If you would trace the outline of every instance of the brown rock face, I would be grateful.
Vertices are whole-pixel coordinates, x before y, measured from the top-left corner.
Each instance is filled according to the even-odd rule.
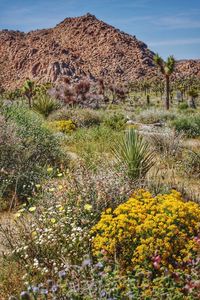
[[[87,76],[91,78],[103,77],[116,82],[121,81],[133,81],[137,79],[145,77],[150,78],[157,72],[153,63],[153,57],[154,53],[148,49],[146,44],[136,39],[136,37],[126,34],[99,20],[93,15],[88,14],[84,16],[73,18],[68,18],[53,28],[41,30],[32,31],[26,34],[21,32],[4,30],[0,31],[0,83],[5,88],[13,88],[21,86],[27,77],[35,80],[39,82],[56,82],[60,76],[65,75],[69,76],[77,80],[82,77]],[[181,73],[184,76],[193,75],[200,76],[200,61],[181,61],[177,66],[177,74]]]

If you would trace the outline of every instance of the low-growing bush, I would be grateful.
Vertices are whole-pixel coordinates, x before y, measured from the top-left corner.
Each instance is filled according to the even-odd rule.
[[[189,108],[188,103],[184,102],[178,104],[178,109],[183,110],[185,110]]]
[[[161,154],[164,154],[165,158],[168,157],[178,157],[180,154],[182,149],[183,143],[183,136],[182,134],[175,131],[168,130],[164,130],[166,131],[158,133],[153,133],[153,134],[149,136],[149,140],[152,145],[157,152]]]
[[[123,114],[116,113],[111,115],[106,116],[103,123],[105,126],[109,127],[113,130],[119,130],[117,131],[125,129],[126,125],[126,119]]]
[[[146,124],[151,124],[161,122],[165,122],[169,120],[173,120],[176,118],[176,114],[172,112],[163,110],[159,110],[159,109],[152,108],[141,112],[136,118],[137,121]]]
[[[190,176],[197,177],[195,178],[200,178],[200,152],[194,151],[189,151],[187,154],[187,155],[183,162],[185,172]]]
[[[200,114],[194,114],[196,115],[181,116],[171,122],[172,126],[174,127],[176,131],[184,133],[187,137],[195,137],[200,136]]]
[[[76,125],[74,124],[72,120],[59,120],[61,121],[56,121],[50,122],[49,127],[54,130],[57,131],[67,134],[68,134],[72,132],[76,129]]]
[[[13,105],[4,110],[0,120],[1,124],[0,129],[0,176],[0,190],[1,196],[9,200],[11,206],[18,197],[25,198],[33,192],[35,183],[38,183],[43,176],[45,176],[47,165],[57,165],[61,160],[62,156],[59,145],[59,140],[54,137],[48,129],[44,126],[42,118],[35,113],[22,107],[18,107]]]
[[[54,120],[58,121],[59,120],[67,120],[71,119],[77,126],[78,127],[84,127],[88,128],[88,127],[100,125],[100,124],[102,121],[102,116],[101,112],[90,109],[71,109],[64,107],[63,108],[50,115],[50,120],[54,121]]]
[[[57,276],[53,279],[37,283],[32,281],[21,294],[22,299],[38,300],[42,297],[49,299],[76,299],[99,300],[114,299],[119,300],[123,299],[128,300],[134,299],[139,300],[143,299],[145,300],[152,299],[159,300],[164,299],[168,300],[183,299],[187,300],[194,299],[199,299],[200,285],[198,278],[198,274],[195,274],[195,269],[192,275],[185,274],[180,271],[176,271],[176,273],[166,273],[156,278],[152,278],[151,272],[145,272],[141,270],[129,273],[126,276],[121,274],[118,266],[114,266],[106,262],[99,262],[94,265],[90,259],[84,259],[81,265],[67,265],[61,270],[57,272]],[[18,300],[18,298],[9,298],[9,300]],[[198,272],[198,268],[196,268],[196,272]]]
[[[149,193],[143,190],[139,190],[126,202],[120,205],[113,212],[110,208],[103,213],[101,219],[92,229],[93,236],[93,252],[95,256],[103,255],[105,259],[109,259],[119,263],[122,269],[131,271],[136,269],[140,269],[152,271],[159,273],[167,269],[170,271],[177,269],[184,269],[189,267],[188,263],[197,255],[199,248],[199,234],[200,208],[198,204],[191,202],[184,202],[179,193],[173,190],[171,194],[161,195],[154,197]]]

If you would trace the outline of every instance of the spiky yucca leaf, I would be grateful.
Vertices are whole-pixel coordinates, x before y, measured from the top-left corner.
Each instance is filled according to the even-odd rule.
[[[44,116],[44,117],[48,117],[48,115],[59,108],[60,106],[59,102],[47,96],[41,96],[34,102],[33,106],[33,110],[38,112]]]
[[[112,152],[119,163],[125,170],[130,179],[135,180],[139,179],[144,178],[147,173],[155,163],[155,152],[150,149],[149,144],[145,141],[143,137],[138,134],[133,128],[130,128],[125,134],[121,141],[115,144]]]

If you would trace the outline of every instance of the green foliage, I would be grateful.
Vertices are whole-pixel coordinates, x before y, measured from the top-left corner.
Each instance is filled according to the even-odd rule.
[[[106,117],[103,123],[105,126],[109,127],[113,130],[121,130],[125,129],[126,124],[126,120],[123,114],[117,113],[111,115],[106,116]]]
[[[149,299],[160,300],[164,299],[169,300],[197,300],[199,291],[198,282],[198,276],[192,276],[192,278],[180,271],[171,274],[166,272],[167,273],[152,280],[152,272],[144,272],[140,270],[124,275],[121,274],[118,266],[114,266],[105,262],[99,262],[93,265],[90,259],[84,259],[82,265],[70,265],[69,267],[58,272],[56,277],[53,281],[53,285],[48,283],[52,281],[39,282],[38,286],[34,281],[26,290],[31,300],[39,300],[44,293],[45,292],[48,299],[87,300],[104,300],[109,299],[122,300],[129,300],[133,299],[138,300],[151,300]],[[8,300],[18,300],[18,298],[10,299]],[[190,277],[190,281],[188,281],[187,277]]]
[[[181,116],[171,122],[172,126],[179,132],[183,132],[187,137],[196,137],[200,136],[200,114],[197,114],[195,115]]]
[[[3,93],[3,98],[6,99],[11,100],[15,100],[21,97],[22,95],[21,91],[20,89],[16,89],[12,91],[7,91]]]
[[[50,120],[67,120],[71,119],[77,126],[78,127],[88,128],[88,127],[100,125],[100,124],[102,121],[102,114],[101,112],[90,109],[71,109],[64,107],[63,108],[57,111],[50,116]]]
[[[194,98],[197,98],[198,96],[198,91],[195,89],[190,89],[190,92],[189,90],[188,95]]]
[[[59,109],[60,105],[56,100],[52,99],[48,96],[44,95],[42,95],[35,100],[34,101],[33,106],[33,110],[41,114],[45,117],[47,117],[54,111],[58,109]]]
[[[131,180],[137,180],[145,177],[147,173],[155,163],[154,156],[155,158],[154,152],[150,149],[149,144],[145,141],[143,137],[138,134],[133,128],[130,128],[125,134],[121,141],[117,141],[113,149],[113,153],[115,157],[118,162],[123,168],[126,173]]]
[[[41,117],[35,113],[28,110],[23,107],[18,107],[13,105],[4,109],[1,119],[2,126],[0,126],[1,133],[0,148],[1,148],[0,155],[1,155],[0,164],[1,173],[0,174],[0,190],[2,196],[8,198],[8,201],[12,201],[18,197],[23,198],[28,196],[33,192],[35,183],[38,183],[45,174],[45,169],[48,164],[57,164],[61,158],[61,152],[59,148],[59,142],[44,125]]]
[[[30,109],[32,106],[32,99],[36,93],[35,86],[36,88],[35,82],[29,79],[27,79],[24,83],[24,84],[21,90],[22,94],[28,99],[28,104]]]
[[[169,56],[165,62],[157,53],[154,57],[154,61],[156,65],[158,65],[162,74],[169,76],[173,73],[175,66],[175,60],[173,56]]]
[[[119,137],[124,133],[121,131],[115,131],[108,127],[101,125],[100,126],[96,126],[88,128],[82,128],[78,129],[71,134],[67,136],[68,148],[70,152],[74,153],[84,160],[88,168],[92,168],[93,170],[97,169],[98,165],[104,163],[106,160],[108,164],[112,162],[111,153],[111,148],[113,145],[115,140],[119,139]]]
[[[188,103],[184,102],[180,103],[179,103],[178,107],[180,110],[184,110],[188,109],[189,105],[188,107]]]

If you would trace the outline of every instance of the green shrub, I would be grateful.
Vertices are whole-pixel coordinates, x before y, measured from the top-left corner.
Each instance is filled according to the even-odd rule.
[[[46,172],[46,167],[49,165],[57,165],[61,159],[61,152],[59,146],[59,142],[44,125],[41,117],[35,113],[22,107],[13,106],[8,107],[3,111],[4,115],[1,116],[0,137],[0,171],[1,169],[0,178],[0,196],[5,197],[11,202],[18,197],[23,198],[28,196],[33,192],[35,184],[39,182]]]
[[[179,132],[183,132],[187,137],[195,137],[200,136],[200,114],[193,114],[195,115],[181,116],[171,122],[171,123],[175,130]]]
[[[56,100],[52,99],[48,96],[44,95],[40,95],[36,100],[34,100],[33,106],[33,110],[41,114],[45,117],[48,117],[53,111],[57,110],[60,106],[60,105]]]
[[[111,115],[106,116],[106,117],[103,123],[104,125],[112,129],[113,130],[121,130],[125,129],[126,124],[126,120],[123,114],[116,113]]]
[[[59,120],[72,120],[77,126],[78,127],[84,127],[88,128],[88,127],[100,125],[100,124],[102,121],[102,116],[101,112],[90,109],[79,109],[73,110],[75,109],[69,109],[65,107],[63,107],[63,108],[57,111],[50,116],[50,120],[54,121],[54,120],[58,121]]]
[[[188,104],[185,102],[181,102],[183,103],[179,103],[178,107],[180,110],[184,110],[188,109]]]

